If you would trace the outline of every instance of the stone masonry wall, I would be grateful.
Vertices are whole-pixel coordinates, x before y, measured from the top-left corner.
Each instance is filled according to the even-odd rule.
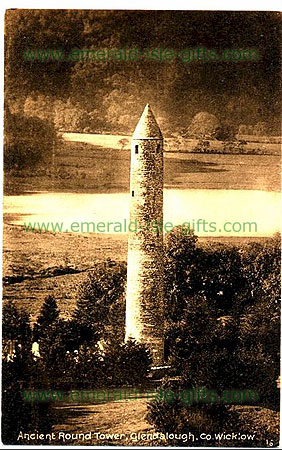
[[[159,139],[133,139],[131,149],[131,168],[130,191],[131,198],[130,211],[130,221],[135,222],[137,231],[129,233],[128,248],[127,294],[126,303],[126,338],[132,337],[139,341],[147,344],[152,353],[155,365],[162,365],[164,341],[163,334],[163,317],[164,313],[163,300],[163,232],[160,228],[163,218],[163,141]],[[138,154],[134,151],[138,145]]]

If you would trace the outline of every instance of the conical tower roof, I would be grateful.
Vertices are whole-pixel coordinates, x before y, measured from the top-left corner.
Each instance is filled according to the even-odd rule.
[[[147,104],[136,127],[132,138],[135,139],[163,139],[163,137],[161,131],[152,111],[149,104]]]

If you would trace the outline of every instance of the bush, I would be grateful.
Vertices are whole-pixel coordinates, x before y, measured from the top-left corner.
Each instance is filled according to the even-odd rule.
[[[228,141],[233,140],[233,139],[235,135],[235,131],[234,127],[228,124],[222,124],[214,130],[212,137],[213,137],[217,140],[222,141]]]
[[[40,359],[40,368],[45,386],[53,389],[58,388],[66,390],[77,387],[95,383],[97,376],[95,372],[99,357],[96,345],[100,334],[97,330],[91,329],[82,324],[73,320],[58,320],[42,330],[41,326],[37,331],[38,335]]]
[[[31,388],[36,389],[40,389],[40,377],[38,373],[38,369],[31,357],[27,358],[17,354],[16,358],[12,361],[3,360],[2,369],[3,376],[2,383],[2,439],[5,445],[18,445],[19,441],[17,439],[20,431],[33,433],[37,429],[44,433],[50,433],[54,418],[49,404],[35,404],[31,402],[27,402],[23,397],[23,391]],[[43,444],[47,445],[49,441],[33,440],[33,444]]]
[[[66,322],[65,324],[59,323],[49,331],[49,335],[44,337],[40,342],[40,353],[42,357],[40,368],[42,372],[42,377],[45,388],[60,389],[66,391],[73,389],[80,389],[110,386],[138,385],[144,383],[148,374],[152,361],[150,353],[146,346],[132,341],[120,344],[108,344],[100,342],[100,346],[92,342],[79,342],[79,326],[72,329],[73,333],[68,332],[67,327],[72,327],[73,322]]]
[[[173,383],[169,383],[164,383],[162,387],[163,391],[162,397],[159,396],[148,405],[147,420],[155,427],[156,431],[164,433],[173,433],[178,436],[183,435],[182,439],[177,438],[169,440],[169,445],[184,447],[191,446],[196,447],[211,446],[218,445],[218,441],[214,438],[214,433],[221,432],[234,432],[234,427],[233,418],[229,413],[229,409],[227,405],[197,403],[195,404],[185,405],[181,397],[180,391],[185,391],[184,385],[176,387]],[[212,440],[193,440],[192,436],[187,442],[184,436],[189,436],[190,432],[197,438],[202,433],[211,434]],[[174,393],[174,397],[170,400],[170,396],[165,397],[164,391]]]
[[[197,296],[210,307],[212,307],[217,317],[225,314],[229,314],[233,307],[238,308],[240,304],[240,300],[242,296],[248,294],[246,291],[248,286],[241,262],[241,256],[238,248],[220,244],[211,246],[197,246],[197,237],[190,231],[178,227],[169,233],[166,239],[165,252],[165,284],[166,314],[167,318],[173,322],[177,322],[182,316],[183,310],[188,308],[190,299]]]
[[[169,445],[184,447],[207,447],[205,446],[224,447],[242,447],[265,448],[267,443],[269,447],[277,447],[279,444],[279,413],[263,408],[242,408],[240,407],[216,404],[197,404],[185,406],[179,399],[172,402],[161,401],[158,399],[149,404],[148,408],[147,419],[155,428],[157,432],[168,433],[176,433],[178,436],[191,433],[199,439],[194,441],[192,437],[187,441],[184,439],[169,440]],[[234,440],[221,440],[215,439],[215,434],[221,434],[222,433],[233,433],[238,436],[247,435],[254,436],[254,439],[242,440],[237,439],[235,445]],[[208,440],[201,440],[199,437],[203,433],[212,437]]]
[[[199,140],[196,146],[193,150],[193,152],[200,153],[205,153],[210,152],[210,141],[209,141],[205,139],[199,139]]]
[[[149,349],[144,344],[136,343],[132,338],[125,343],[113,345],[107,345],[104,352],[103,363],[104,381],[111,386],[120,386],[127,385],[134,386],[144,383],[149,372],[152,362],[152,358]]]

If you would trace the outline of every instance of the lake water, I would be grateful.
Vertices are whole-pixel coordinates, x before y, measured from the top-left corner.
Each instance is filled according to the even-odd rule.
[[[280,230],[280,193],[257,190],[180,189],[182,190],[170,189],[164,191],[164,223],[170,222],[174,226],[188,222],[190,222],[197,235],[202,236],[268,236]],[[97,228],[97,222],[102,222],[106,225],[100,227],[101,232],[110,234],[117,233],[125,233],[127,229],[124,220],[128,220],[129,204],[130,196],[126,193],[91,193],[65,193],[38,192],[29,194],[6,196],[4,200],[4,213],[8,222],[22,225],[31,223],[37,227],[36,223],[49,223],[49,231],[53,231],[51,223],[63,223],[62,231],[87,232],[86,225],[76,225],[71,229],[73,222],[93,222]],[[250,227],[244,223],[255,222]],[[93,225],[90,225],[89,231],[93,232]],[[227,221],[231,223],[226,225],[224,231],[224,225]],[[207,224],[202,224],[204,219]]]

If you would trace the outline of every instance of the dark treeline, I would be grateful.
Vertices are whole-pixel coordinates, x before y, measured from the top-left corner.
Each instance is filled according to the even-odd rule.
[[[261,122],[266,123],[269,133],[278,134],[279,102],[279,68],[280,62],[279,39],[279,14],[274,12],[202,12],[180,11],[85,11],[11,10],[6,12],[6,102],[13,112],[23,111],[28,115],[34,114],[34,102],[43,115],[63,117],[60,111],[67,109],[72,118],[87,114],[88,119],[84,121],[84,128],[99,131],[132,132],[145,104],[150,101],[163,129],[169,132],[185,130],[197,112],[206,111],[238,128],[240,124],[254,125]],[[25,61],[23,52],[28,49],[60,49],[67,53],[76,48],[80,49],[165,48],[178,50],[202,47],[220,52],[225,49],[238,49],[255,48],[260,56],[255,62],[200,62],[184,63],[179,58],[170,62],[141,59],[132,62],[120,61],[63,61]]]

